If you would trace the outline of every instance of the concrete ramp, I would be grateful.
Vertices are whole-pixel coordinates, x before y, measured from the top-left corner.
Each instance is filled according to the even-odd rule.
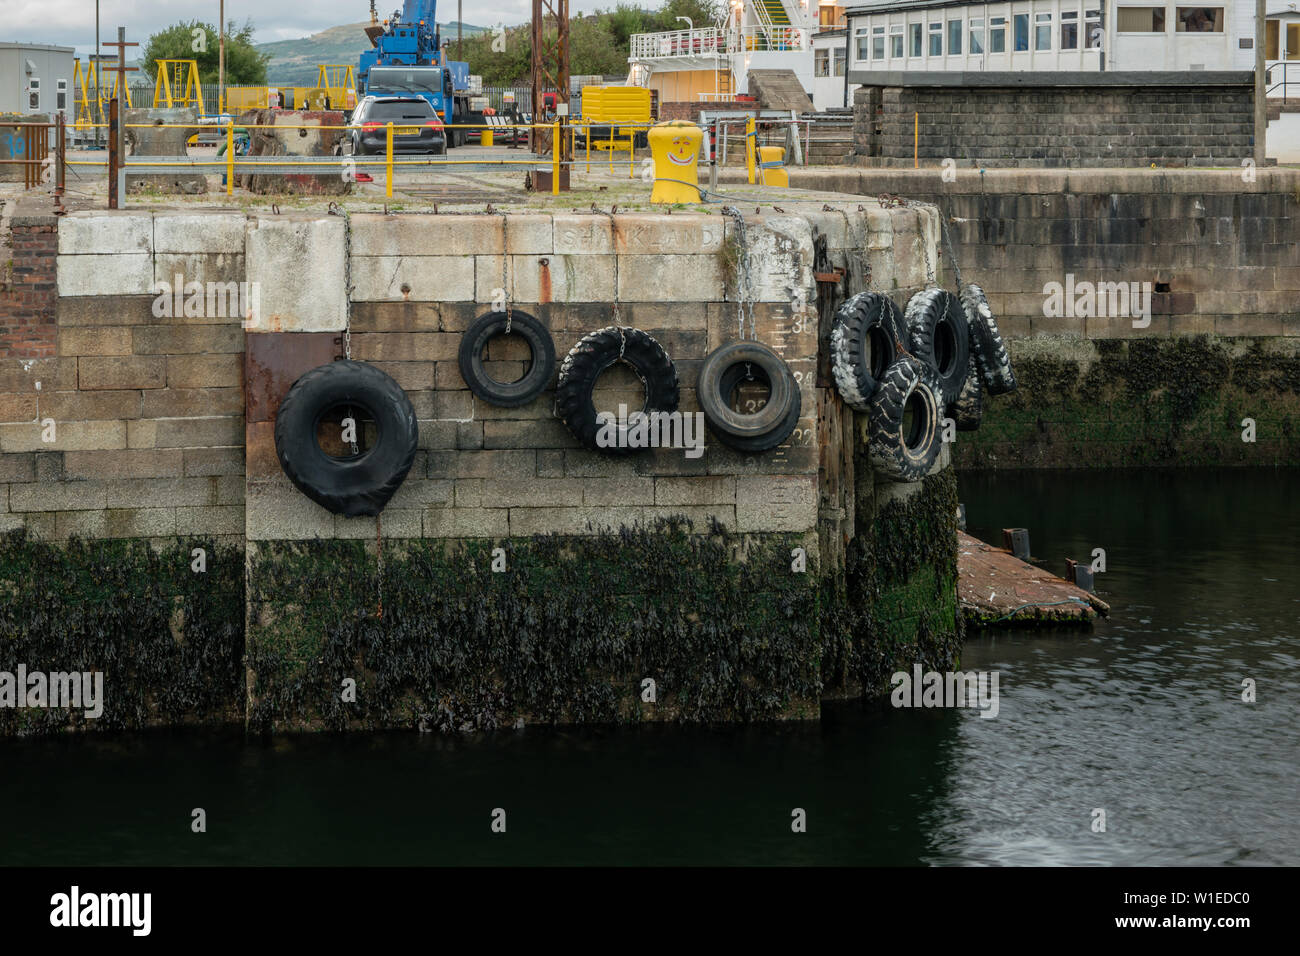
[[[749,93],[755,96],[761,108],[768,109],[794,110],[799,113],[813,112],[815,108],[809,96],[802,86],[793,70],[783,69],[761,69],[748,72]]]

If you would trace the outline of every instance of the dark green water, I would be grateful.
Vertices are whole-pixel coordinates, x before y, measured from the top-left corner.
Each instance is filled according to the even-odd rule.
[[[263,743],[227,733],[185,732],[0,741],[0,817],[6,825],[0,864],[252,863],[257,864],[733,863],[944,864],[1300,864],[1300,509],[1294,503],[1295,472],[1171,472],[966,475],[960,482],[973,534],[995,541],[1006,526],[1029,526],[1035,551],[1054,568],[1103,546],[1109,567],[1098,588],[1115,612],[1091,631],[1005,632],[968,642],[962,667],[1000,672],[1000,713],[990,721],[965,710],[903,710],[856,704],[835,706],[819,724],[741,728],[529,729],[466,737],[409,734],[286,737]],[[1244,676],[1257,681],[1257,703],[1239,701]],[[189,831],[194,807],[207,810],[207,833]],[[791,833],[792,809],[807,811],[808,833]],[[506,810],[507,833],[489,831],[493,808]],[[1091,832],[1093,808],[1107,810],[1107,832]]]

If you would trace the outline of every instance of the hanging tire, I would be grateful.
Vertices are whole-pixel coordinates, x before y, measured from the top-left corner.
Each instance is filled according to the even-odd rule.
[[[967,374],[969,358],[969,331],[967,321],[958,298],[943,289],[929,289],[916,293],[910,301],[904,317],[908,336],[908,351],[936,369],[941,390],[942,403],[945,407],[955,401],[960,393]]]
[[[801,412],[801,395],[797,382],[787,363],[768,348],[754,341],[736,341],[714,350],[704,359],[697,384],[697,394],[702,412],[711,430],[721,443],[736,450],[750,453],[769,450],[783,443],[794,430]],[[736,411],[729,406],[732,393],[743,381],[766,378],[769,391],[768,399],[762,408],[751,414]]]
[[[910,355],[904,355],[891,365],[872,399],[868,427],[868,449],[870,461],[875,469],[894,481],[906,482],[919,480],[929,474],[938,460],[941,450],[940,387],[936,371],[927,363]]]
[[[379,514],[410,471],[417,447],[418,433],[414,409],[404,392],[393,379],[372,365],[354,361],[339,361],[310,370],[295,382],[278,409],[274,432],[278,458],[286,475],[305,495],[329,511],[350,517]],[[369,416],[376,426],[375,444],[353,456],[333,456],[321,448],[317,431],[331,411],[351,409],[354,425],[361,431],[359,411]]]
[[[982,288],[975,284],[968,284],[961,290],[961,300],[970,331],[971,349],[975,355],[984,388],[992,395],[1006,394],[1016,389],[1017,384],[1005,343],[1001,335]]]
[[[980,377],[973,353],[968,364],[969,371],[958,399],[948,407],[948,415],[954,420],[957,431],[973,431],[978,429],[982,418],[982,390]]]
[[[677,410],[679,399],[679,385],[675,366],[663,347],[648,333],[635,328],[611,326],[592,333],[580,340],[566,356],[561,366],[556,389],[556,413],[583,446],[592,449],[616,454],[631,451],[624,440],[624,428],[620,426],[616,444],[606,447],[597,443],[602,428],[592,399],[596,381],[605,370],[621,360],[632,367],[645,388],[646,398],[642,412],[671,412]]]
[[[873,393],[889,365],[896,359],[900,347],[907,348],[902,312],[889,296],[874,292],[858,293],[843,303],[836,313],[830,339],[831,370],[841,397],[848,406],[858,411],[867,411]]]
[[[477,319],[464,334],[459,348],[459,366],[462,377],[473,393],[490,404],[501,407],[518,407],[532,402],[545,390],[555,369],[554,345],[548,329],[532,315],[516,309],[511,312],[511,332],[519,334],[531,349],[531,365],[528,372],[518,381],[508,383],[496,381],[487,373],[482,360],[483,348],[492,337],[506,334],[507,316],[505,312],[490,312]]]

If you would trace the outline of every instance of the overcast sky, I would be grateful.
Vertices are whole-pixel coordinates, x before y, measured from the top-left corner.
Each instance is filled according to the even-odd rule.
[[[241,22],[252,18],[257,43],[308,36],[328,27],[369,19],[369,0],[313,0],[309,3],[286,0],[225,0],[226,18]],[[94,49],[95,0],[0,0],[5,12],[0,21],[0,40],[57,44],[76,47],[80,55]],[[178,21],[197,19],[216,24],[219,0],[99,0],[101,39],[116,40],[116,27],[126,26],[128,41],[144,42],[152,32]],[[531,0],[462,0],[463,17],[466,23],[487,26],[500,22],[510,25],[527,21],[531,15]],[[570,0],[570,14],[615,6],[617,0]],[[440,24],[456,20],[456,0],[439,0],[436,17]],[[402,0],[378,0],[376,6],[381,19],[402,7]],[[646,7],[659,7],[662,0],[643,0]]]

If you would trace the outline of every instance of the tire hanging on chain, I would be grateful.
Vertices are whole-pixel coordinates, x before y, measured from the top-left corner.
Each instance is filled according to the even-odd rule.
[[[908,482],[920,480],[930,473],[939,459],[942,445],[940,413],[941,407],[939,377],[929,364],[911,355],[904,354],[891,364],[872,398],[868,426],[868,451],[874,469],[895,481]]]
[[[840,396],[849,407],[858,411],[867,411],[871,397],[889,365],[894,361],[901,346],[905,348],[906,335],[902,312],[889,296],[876,292],[861,292],[845,301],[836,312],[830,338],[831,370]]]
[[[597,379],[605,370],[620,361],[630,365],[644,386],[646,399],[641,413],[677,411],[679,401],[679,384],[675,366],[663,347],[648,333],[632,327],[610,326],[585,336],[567,354],[561,366],[556,389],[556,413],[582,445],[590,449],[616,454],[631,451],[626,441],[628,428],[619,422],[614,442],[602,442],[601,437],[605,432],[594,404],[593,395]]]
[[[909,351],[936,371],[941,391],[941,404],[945,407],[957,400],[967,376],[969,360],[969,330],[965,315],[956,296],[945,290],[936,288],[919,291],[910,300],[905,314]]]
[[[979,285],[971,283],[961,289],[961,301],[969,329],[971,346],[984,388],[992,395],[1006,394],[1016,389],[1017,383],[1006,347],[984,292]]]
[[[974,354],[969,359],[967,376],[957,399],[948,406],[947,413],[954,420],[957,431],[973,431],[979,428],[982,417],[982,388]]]
[[[706,421],[720,442],[738,451],[757,452],[769,450],[783,443],[794,430],[800,415],[802,402],[798,383],[786,362],[765,346],[753,341],[742,340],[727,344],[711,352],[704,360],[697,384],[697,396]],[[752,413],[739,412],[731,408],[730,399],[736,388],[746,381],[758,382],[766,379],[769,395],[763,407]]]
[[[294,383],[278,409],[274,431],[277,455],[285,475],[308,497],[329,511],[349,517],[378,515],[403,482],[412,465],[418,444],[418,430],[414,409],[400,386],[390,377],[372,365],[344,359],[309,370]],[[355,430],[357,408],[368,415],[376,426],[375,445],[349,456],[333,456],[321,448],[317,434],[328,413],[349,408]]]
[[[459,368],[463,379],[475,395],[487,402],[498,407],[518,407],[532,402],[545,390],[555,369],[554,345],[549,331],[536,317],[517,309],[508,312],[490,312],[478,318],[463,335],[459,350]],[[508,334],[519,334],[531,350],[531,366],[523,377],[513,382],[500,382],[490,376],[482,359],[483,350],[491,338]]]

